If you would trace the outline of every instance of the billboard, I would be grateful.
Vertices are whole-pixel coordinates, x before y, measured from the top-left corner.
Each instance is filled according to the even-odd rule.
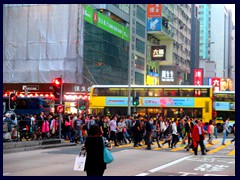
[[[213,91],[215,92],[220,91],[220,84],[221,78],[216,77],[212,77],[214,78],[211,78],[211,84],[213,87]]]
[[[162,4],[148,4],[147,7],[147,18],[158,17],[162,17]]]
[[[199,85],[203,85],[203,69],[201,68],[195,68],[194,71],[194,85],[201,86]]]
[[[161,61],[166,61],[166,45],[161,45],[157,46],[151,46],[151,60],[156,61],[154,60]]]
[[[162,29],[162,18],[147,18],[147,31],[161,31]]]

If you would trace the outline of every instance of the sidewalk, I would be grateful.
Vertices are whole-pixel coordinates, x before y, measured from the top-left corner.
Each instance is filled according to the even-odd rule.
[[[3,143],[3,154],[7,153],[11,153],[18,152],[34,150],[39,149],[53,148],[67,146],[76,146],[76,143],[72,143],[64,141],[64,139],[49,139],[47,140],[33,141],[29,141],[11,142],[7,142]]]

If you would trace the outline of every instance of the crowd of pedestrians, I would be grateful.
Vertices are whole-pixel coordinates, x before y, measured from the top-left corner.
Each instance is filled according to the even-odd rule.
[[[187,151],[190,149],[196,150],[198,145],[200,145],[203,156],[207,150],[204,143],[205,138],[205,134],[208,134],[208,143],[213,144],[214,135],[217,138],[216,129],[216,124],[214,119],[209,121],[207,128],[204,130],[201,120],[199,120],[185,116],[178,119],[177,118],[173,119],[159,115],[152,117],[145,115],[141,117],[137,112],[132,117],[131,115],[125,116],[115,115],[111,117],[99,114],[97,115],[88,115],[85,117],[80,114],[63,114],[63,117],[61,121],[61,138],[66,139],[72,142],[83,144],[88,134],[91,125],[97,125],[100,129],[101,135],[109,141],[113,142],[115,146],[133,143],[133,147],[145,145],[147,150],[151,150],[151,146],[155,140],[160,149],[164,144],[168,144],[169,148],[176,148],[178,142],[180,142],[180,147],[184,146]],[[38,115],[33,115],[17,116],[17,120],[20,134],[20,142],[22,139],[31,140],[37,140],[55,138],[59,138],[59,119],[58,115],[51,114],[45,115],[43,112]],[[223,136],[222,145],[225,145],[226,133],[228,131],[227,120],[224,120],[223,125]],[[4,117],[4,120],[9,122],[10,126],[12,122],[11,117]],[[196,155],[198,151],[194,151]],[[163,144],[159,143],[163,141]]]

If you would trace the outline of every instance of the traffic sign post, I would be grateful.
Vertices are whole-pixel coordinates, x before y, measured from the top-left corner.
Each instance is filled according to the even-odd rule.
[[[61,114],[61,112],[62,114],[64,110],[64,106],[60,104],[61,105],[58,105],[56,109],[57,109],[57,112]]]
[[[60,114],[59,112],[59,139],[61,139],[61,129],[62,117],[63,117],[61,112]],[[60,104],[62,107],[62,103],[63,91],[63,80],[61,84],[60,91]],[[60,77],[62,81],[62,76],[62,74]]]

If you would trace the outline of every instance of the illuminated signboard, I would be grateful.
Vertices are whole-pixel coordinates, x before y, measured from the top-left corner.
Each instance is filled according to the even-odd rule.
[[[147,7],[147,16],[148,18],[157,17],[162,17],[162,4],[148,4]]]
[[[194,69],[194,85],[198,85],[197,86],[203,85],[203,69],[201,68],[196,68],[198,69]]]
[[[221,79],[216,77],[213,77],[211,80],[211,85],[213,86],[214,90],[214,92],[220,91],[220,83]]]
[[[151,46],[151,60],[166,61],[166,47],[165,45],[162,45],[158,46]]]
[[[225,102],[214,102],[214,109],[217,110],[235,110],[235,103]]]

